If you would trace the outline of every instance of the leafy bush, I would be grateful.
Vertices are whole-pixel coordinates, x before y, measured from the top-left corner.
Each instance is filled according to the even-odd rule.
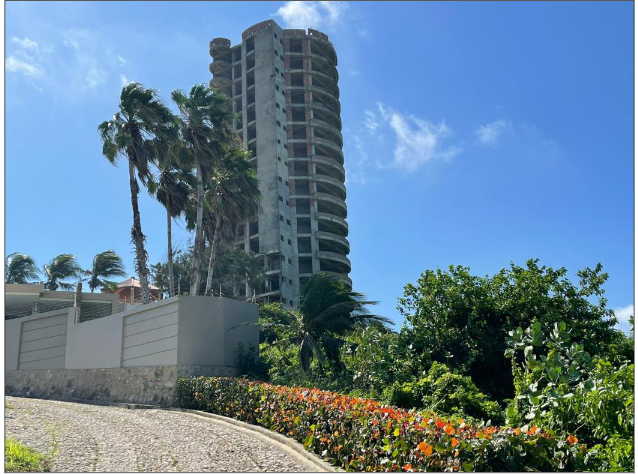
[[[543,334],[540,324],[536,323],[525,331],[519,328],[510,332],[509,345],[506,355],[513,359],[517,398],[506,410],[509,422],[528,421],[564,434],[573,434],[593,447],[587,461],[594,470],[633,470],[634,398],[634,365],[626,363],[615,366],[607,359],[596,357],[592,358],[582,345],[574,342],[570,346],[571,336],[564,321],[554,325],[553,331],[547,337]],[[517,349],[523,351],[523,361],[520,365],[515,362]]]
[[[410,369],[414,378],[420,378],[433,361],[442,362],[462,374],[470,376],[482,392],[498,400],[512,397],[514,393],[510,361],[502,357],[506,347],[507,332],[518,327],[526,328],[536,321],[540,322],[545,331],[550,331],[553,325],[563,320],[569,324],[574,338],[583,343],[591,356],[608,354],[609,345],[615,345],[614,351],[627,352],[626,346],[613,328],[617,320],[612,310],[607,308],[603,285],[608,277],[599,263],[594,269],[586,268],[577,272],[579,283],[569,280],[566,268],[555,269],[540,265],[538,259],[527,261],[525,266],[512,265],[491,276],[474,276],[468,267],[452,266],[447,270],[425,271],[415,284],[407,284],[398,307],[405,320],[400,337],[410,356],[402,363]]]
[[[50,461],[48,457],[40,453],[35,450],[25,446],[16,440],[7,438],[5,441],[5,472],[50,472]]]
[[[390,404],[405,408],[422,408],[436,413],[450,415],[465,416],[475,419],[489,420],[493,423],[498,424],[504,422],[504,414],[498,403],[490,400],[485,394],[481,393],[469,377],[453,373],[445,364],[434,362],[426,377],[413,382],[393,384],[386,394],[386,399]]]
[[[306,449],[349,471],[517,471],[538,470],[545,471],[583,469],[586,450],[574,437],[558,438],[549,432],[543,432],[536,427],[506,428],[467,424],[460,418],[443,419],[432,413],[419,413],[386,406],[372,400],[348,397],[342,394],[298,387],[275,386],[270,384],[231,378],[179,378],[176,389],[180,406],[207,411],[266,427],[300,441]]]

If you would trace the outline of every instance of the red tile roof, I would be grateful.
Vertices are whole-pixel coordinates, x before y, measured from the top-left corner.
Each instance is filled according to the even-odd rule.
[[[119,288],[130,287],[141,288],[141,284],[139,280],[134,278],[135,277],[131,277],[131,278],[117,284],[118,289]],[[149,289],[154,290],[160,290],[159,288],[151,284],[149,284]]]

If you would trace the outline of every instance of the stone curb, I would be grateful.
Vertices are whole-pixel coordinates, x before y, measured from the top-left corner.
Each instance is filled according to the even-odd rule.
[[[290,451],[294,451],[297,455],[304,459],[306,466],[311,465],[314,472],[332,472],[341,471],[332,466],[315,455],[309,452],[299,443],[295,440],[262,427],[250,424],[227,417],[206,412],[188,409],[176,408],[160,408],[163,410],[188,413],[202,417],[210,418],[223,423],[234,426],[238,429],[247,432],[257,433],[260,438],[266,438],[270,442],[274,442],[283,445]]]

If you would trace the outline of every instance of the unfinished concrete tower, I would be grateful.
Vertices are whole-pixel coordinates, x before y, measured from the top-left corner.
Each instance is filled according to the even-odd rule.
[[[232,109],[238,116],[233,127],[252,153],[259,180],[262,198],[257,219],[240,227],[238,247],[263,255],[268,277],[262,287],[254,289],[256,301],[281,302],[285,305],[296,307],[299,302],[300,285],[312,274],[321,271],[334,275],[351,286],[348,234],[344,162],[336,53],[327,36],[317,30],[282,30],[272,19],[254,25],[242,33],[242,43],[231,47],[230,39],[215,38],[210,42],[212,88],[232,98]],[[248,298],[253,296],[253,290],[247,289]]]

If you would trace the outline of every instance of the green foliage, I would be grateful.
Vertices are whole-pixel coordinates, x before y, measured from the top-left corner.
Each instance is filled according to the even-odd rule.
[[[399,335],[383,326],[377,325],[370,325],[362,330],[353,332],[346,338],[347,342],[341,349],[341,357],[348,373],[352,375],[351,389],[350,394],[365,395],[376,399],[381,397],[384,389],[392,385],[394,381],[405,379],[403,367],[400,363],[402,355],[399,343]]]
[[[67,279],[74,278],[80,280],[84,274],[84,272],[76,260],[74,255],[70,254],[60,254],[54,258],[47,264],[44,265],[43,270],[46,278],[45,289],[50,290],[56,290],[60,288],[67,290],[71,289],[73,285],[63,281]]]
[[[252,285],[263,280],[265,273],[264,268],[259,257],[253,253],[223,246],[219,251],[218,264],[215,269],[212,286],[214,290],[214,295],[218,295],[221,286],[222,296],[236,298],[241,297],[246,284]],[[192,246],[187,250],[175,250],[173,260],[174,288],[176,294],[187,295],[190,289],[190,275],[192,263]],[[168,266],[166,262],[159,262],[151,266],[153,283],[168,295]],[[206,281],[208,273],[206,268],[203,268],[201,281]],[[205,260],[209,258],[210,248],[207,248],[203,254]]]
[[[341,349],[346,342],[342,337],[357,329],[362,329],[374,322],[382,323],[390,321],[385,318],[369,314],[365,306],[377,303],[365,300],[363,295],[353,291],[342,282],[324,273],[317,273],[310,277],[301,290],[299,310],[289,310],[281,306],[275,312],[274,307],[266,307],[265,317],[270,319],[274,316],[280,320],[276,323],[269,321],[260,321],[259,326],[266,331],[277,329],[276,338],[272,344],[280,347],[285,352],[292,344],[297,347],[298,361],[305,373],[310,374],[313,361],[317,361],[321,373],[330,368],[336,375],[346,370],[341,358]],[[272,333],[267,337],[272,339]]]
[[[108,250],[97,254],[94,258],[90,272],[90,278],[88,283],[92,293],[97,287],[108,287],[110,283],[106,278],[125,275],[124,266],[121,258],[112,250]]]
[[[348,397],[338,393],[300,387],[288,387],[231,378],[179,378],[176,391],[180,406],[207,411],[262,426],[298,440],[309,450],[347,471],[552,471],[563,470],[570,471],[582,469],[586,451],[584,447],[541,431],[537,427],[507,428],[469,424],[458,418],[444,419],[433,413],[419,413],[386,406],[372,400]]]
[[[252,344],[249,345],[248,350],[245,349],[243,343],[238,343],[238,364],[239,374],[246,378],[255,379],[266,379],[268,376],[269,365],[264,360],[259,357],[257,350]]]
[[[5,283],[10,284],[26,284],[30,280],[37,280],[39,271],[34,261],[30,256],[17,252],[8,255],[5,264]]]
[[[634,415],[634,365],[625,363],[615,366],[607,359],[599,357],[592,358],[584,349],[584,345],[571,341],[570,331],[564,322],[557,323],[549,335],[543,333],[541,326],[538,322],[524,331],[520,328],[510,332],[509,347],[505,355],[515,361],[517,354],[523,353],[520,364],[514,363],[515,384],[517,391],[515,401],[508,407],[507,415],[510,422],[529,421],[564,434],[572,434],[582,441],[596,447],[594,454],[588,459],[593,469],[599,470],[603,467],[618,467],[624,463],[622,470],[633,470],[633,458],[625,456],[627,444],[631,444],[633,454]]]
[[[5,472],[50,472],[50,458],[42,454],[31,448],[25,446],[18,441],[13,439],[7,438],[5,441]]]
[[[387,392],[386,396],[389,403],[401,407],[423,409],[441,414],[463,416],[475,419],[479,419],[497,424],[504,422],[504,414],[497,402],[492,401],[475,386],[470,377],[455,374],[444,364],[434,362],[425,378],[406,383],[394,383]]]
[[[514,391],[510,361],[502,358],[506,345],[507,332],[519,327],[526,328],[536,321],[548,332],[555,322],[566,321],[572,330],[572,336],[583,342],[586,350],[593,355],[604,353],[615,338],[613,326],[616,322],[613,312],[607,309],[602,287],[608,276],[603,272],[600,264],[593,269],[587,268],[577,273],[580,281],[576,286],[566,276],[568,271],[563,268],[555,270],[538,264],[538,260],[528,260],[525,267],[513,265],[492,276],[479,277],[471,275],[467,267],[451,266],[447,272],[439,270],[423,272],[416,285],[406,284],[403,298],[399,299],[399,309],[406,319],[400,336],[409,354],[407,361],[414,377],[420,377],[433,361],[441,362],[462,373],[468,374],[482,391],[498,399],[513,397]],[[593,295],[599,297],[597,303],[590,302]]]

